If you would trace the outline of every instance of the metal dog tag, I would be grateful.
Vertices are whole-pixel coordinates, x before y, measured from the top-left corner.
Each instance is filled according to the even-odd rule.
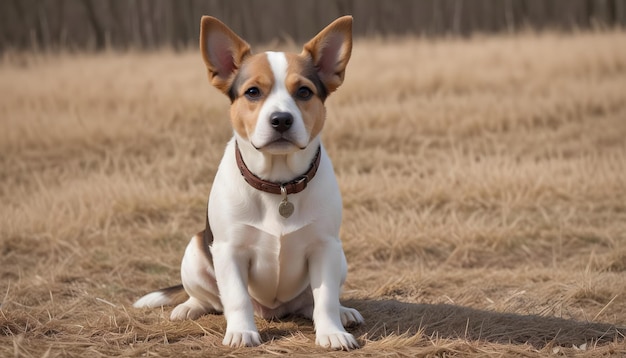
[[[293,203],[289,202],[287,198],[287,194],[285,186],[281,186],[282,201],[279,205],[278,209],[279,213],[282,217],[286,218],[290,217],[293,213],[294,211],[294,207]]]
[[[279,214],[285,218],[289,217],[293,214],[294,210],[294,205],[290,202],[285,199],[279,204]]]

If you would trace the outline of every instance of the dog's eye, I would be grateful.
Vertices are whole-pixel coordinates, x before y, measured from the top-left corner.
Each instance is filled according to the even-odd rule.
[[[244,94],[248,99],[253,100],[259,99],[261,96],[261,92],[259,88],[255,87],[250,87],[252,88],[247,89]]]
[[[298,98],[299,99],[303,100],[307,100],[311,98],[313,94],[313,91],[309,88],[305,86],[302,86],[297,90],[296,95]]]

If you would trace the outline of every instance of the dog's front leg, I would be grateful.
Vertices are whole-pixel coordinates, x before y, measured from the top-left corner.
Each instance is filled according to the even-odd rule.
[[[248,346],[256,346],[261,344],[261,340],[254,321],[254,313],[247,288],[249,259],[246,254],[231,245],[225,244],[214,244],[212,249],[215,266],[215,273],[226,320],[227,326],[223,344],[233,347]]]
[[[309,274],[314,300],[313,320],[315,325],[316,335],[316,344],[327,348],[348,350],[360,347],[351,333],[346,332],[342,324],[341,307],[339,299],[341,287],[345,279],[347,267],[346,260],[342,250],[341,244],[338,239],[333,239],[324,243],[315,249],[309,257]]]

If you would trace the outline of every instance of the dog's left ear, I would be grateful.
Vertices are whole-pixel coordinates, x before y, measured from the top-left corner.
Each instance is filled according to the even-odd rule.
[[[329,94],[334,91],[343,83],[345,70],[351,55],[352,45],[352,16],[344,16],[337,19],[321,31],[315,37],[305,44],[302,54],[310,56],[321,80]]]

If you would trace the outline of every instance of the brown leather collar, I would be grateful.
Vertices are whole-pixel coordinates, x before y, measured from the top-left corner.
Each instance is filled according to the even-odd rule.
[[[307,186],[308,182],[312,180],[316,173],[319,166],[321,155],[320,156],[321,146],[317,151],[315,158],[313,160],[309,169],[306,173],[291,181],[284,183],[277,183],[264,180],[258,177],[250,171],[244,162],[237,142],[235,143],[235,154],[238,167],[242,175],[247,183],[256,189],[269,193],[276,194],[281,194],[281,187],[285,188],[287,194],[294,194],[303,191]]]

